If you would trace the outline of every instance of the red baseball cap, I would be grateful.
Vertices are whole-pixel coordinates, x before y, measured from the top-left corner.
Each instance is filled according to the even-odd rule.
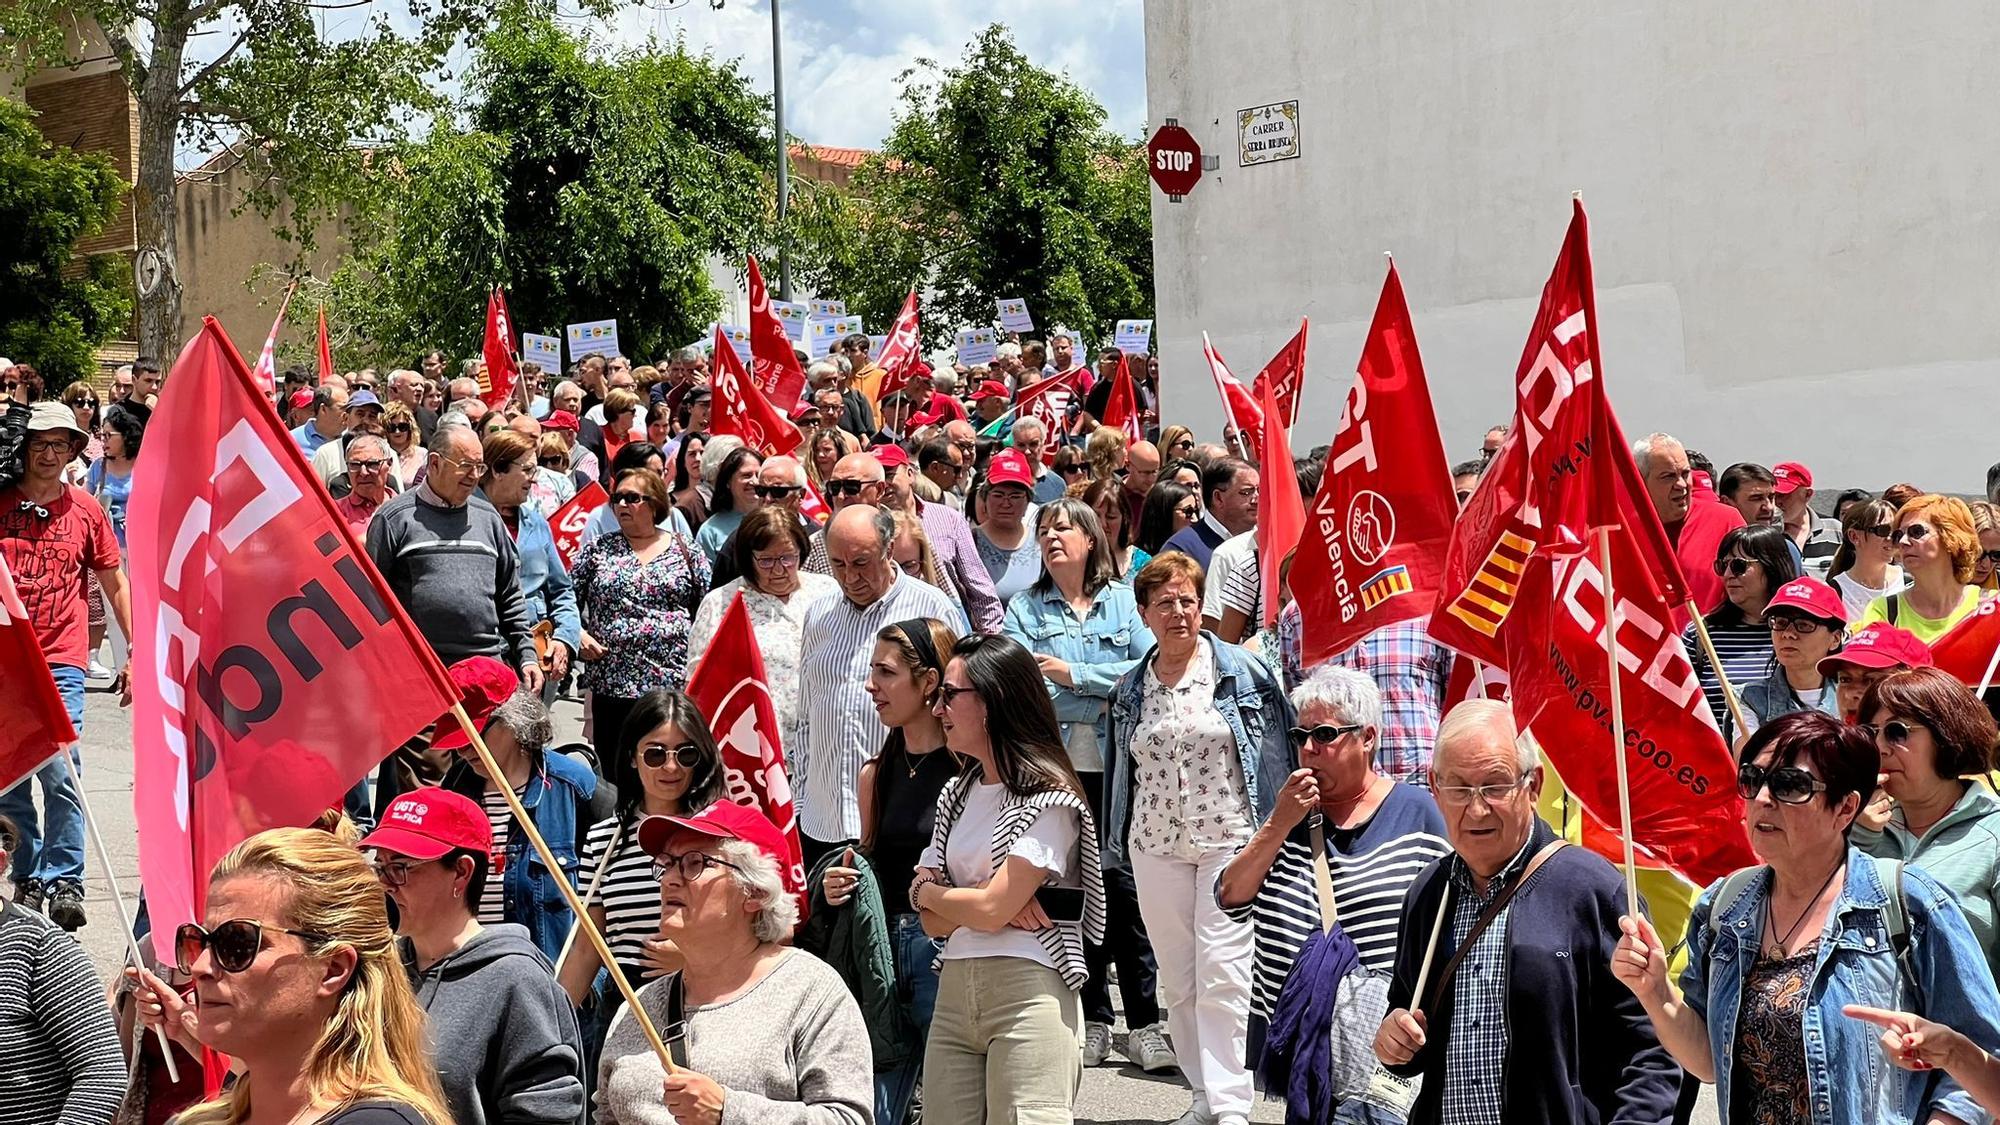
[[[542,423],[544,429],[557,431],[576,432],[580,430],[580,421],[574,413],[566,410],[556,410],[547,416]]]
[[[1001,450],[994,454],[989,463],[986,481],[989,487],[1004,484],[1014,484],[1033,490],[1035,480],[1027,459],[1020,451],[1011,448]]]
[[[1868,624],[1846,639],[1841,650],[1824,658],[1819,662],[1818,669],[1823,676],[1836,674],[1839,666],[1844,664],[1867,669],[1887,669],[1901,667],[1931,667],[1933,662],[1929,647],[1908,630],[1879,622]]]
[[[1777,495],[1786,495],[1800,488],[1813,488],[1813,477],[1806,467],[1796,462],[1785,462],[1777,464],[1772,470],[1775,482],[1773,491]]]
[[[480,804],[465,796],[442,788],[428,787],[413,790],[394,799],[386,808],[378,826],[356,845],[361,850],[377,848],[423,861],[436,860],[455,850],[464,849],[491,854],[492,826]]]
[[[907,465],[910,461],[907,451],[897,444],[885,444],[873,447],[870,451],[881,465],[885,472],[899,466]]]
[[[301,409],[311,406],[314,396],[313,391],[306,389],[301,389],[293,392],[289,399],[290,406],[295,409]]]
[[[981,399],[989,397],[1010,398],[1010,393],[1003,382],[995,380],[986,380],[979,385],[975,399]]]
[[[715,839],[734,839],[750,843],[777,865],[788,893],[798,895],[802,890],[794,870],[786,836],[760,810],[723,798],[691,817],[647,816],[639,824],[637,838],[643,851],[654,856],[662,854],[676,837],[691,833]]]
[[[459,690],[464,707],[473,724],[483,730],[492,713],[518,689],[520,680],[517,673],[499,660],[485,656],[473,656],[460,661],[449,668],[450,677]],[[453,750],[470,744],[470,739],[451,715],[440,718],[432,743],[434,750]]]
[[[1814,617],[1846,624],[1847,614],[1842,596],[1824,581],[1810,577],[1801,577],[1786,583],[1770,598],[1765,611],[1766,616],[1781,608],[1799,609]]]

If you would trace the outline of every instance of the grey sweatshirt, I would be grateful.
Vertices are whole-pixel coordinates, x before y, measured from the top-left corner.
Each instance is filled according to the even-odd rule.
[[[572,1125],[583,1120],[585,1104],[580,1036],[571,1002],[554,979],[554,970],[520,925],[500,924],[488,926],[458,950],[421,971],[415,970],[409,943],[400,943],[420,1005],[426,1010],[436,1066],[456,1125],[514,1125],[521,1122]]]
[[[518,551],[498,511],[477,491],[465,505],[447,508],[426,485],[385,500],[368,524],[366,545],[369,555],[416,626],[447,665],[473,655],[493,656],[518,669],[532,654],[530,611],[518,585]]]

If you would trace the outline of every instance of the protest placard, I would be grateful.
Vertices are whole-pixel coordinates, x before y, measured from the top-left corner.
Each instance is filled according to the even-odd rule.
[[[880,361],[882,350],[888,339],[887,335],[870,335],[868,356],[871,360]]]
[[[724,324],[718,324],[715,329],[729,340],[741,363],[749,363],[751,358],[751,331],[748,326]]]
[[[1115,344],[1119,351],[1129,355],[1146,354],[1149,350],[1150,338],[1154,322],[1150,319],[1143,320],[1121,320],[1116,323]]]
[[[992,327],[964,329],[957,333],[957,362],[968,367],[991,363],[995,356],[997,345],[997,333]]]
[[[559,376],[562,368],[562,340],[559,336],[522,333],[521,359],[525,362],[537,363],[546,374]]]
[[[1024,298],[1001,298],[996,301],[1000,325],[1007,330],[1015,332],[1030,332],[1034,330],[1034,324]]]
[[[821,300],[817,299],[807,303],[808,305],[810,318],[816,320],[837,320],[847,316],[847,310],[843,300]]]
[[[596,354],[608,359],[620,353],[617,322],[615,318],[566,325],[565,333],[571,362],[579,362],[585,355]]]
[[[801,341],[805,338],[806,326],[810,313],[809,307],[806,303],[782,301],[774,299],[770,301],[770,307],[779,320],[789,338],[795,341]]]

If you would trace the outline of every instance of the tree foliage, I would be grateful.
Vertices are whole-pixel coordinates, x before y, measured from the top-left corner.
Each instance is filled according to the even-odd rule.
[[[342,268],[335,285],[337,309],[381,359],[406,358],[427,347],[476,348],[489,285],[504,285],[517,326],[539,332],[582,320],[616,316],[625,352],[649,360],[700,338],[722,309],[706,271],[712,254],[737,262],[773,237],[770,108],[733,66],[687,52],[679,42],[600,56],[550,19],[514,8],[480,42],[462,112],[471,129],[434,128],[426,141],[401,147],[386,178],[392,185],[384,227]]]
[[[999,297],[1024,297],[1040,328],[1062,324],[1097,339],[1119,318],[1150,317],[1153,301],[1150,207],[1143,146],[1105,128],[1106,112],[1087,92],[1060,76],[1035,66],[1015,47],[1005,26],[986,27],[955,67],[924,59],[903,75],[902,107],[884,149],[856,174],[851,201],[815,200],[799,219],[806,276],[829,295],[843,296],[870,326],[885,330],[912,286],[925,295],[926,342],[940,345],[958,326],[990,324]]]
[[[36,128],[28,108],[0,98],[0,354],[36,366],[51,392],[96,371],[95,350],[129,320],[131,313],[131,276],[124,259],[114,255],[94,256],[72,266],[78,242],[101,233],[118,208],[125,185],[107,159],[50,145]]]

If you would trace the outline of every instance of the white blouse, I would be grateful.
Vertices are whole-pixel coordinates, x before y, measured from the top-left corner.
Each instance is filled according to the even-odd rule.
[[[766,681],[780,731],[789,733],[797,723],[800,691],[800,661],[803,625],[808,607],[823,596],[838,596],[838,583],[830,576],[802,571],[797,574],[799,588],[786,600],[755,590],[738,577],[708,592],[699,606],[690,630],[688,661],[690,675],[706,650],[736,594],[740,589],[765,667]],[[792,747],[785,747],[788,762]]]
[[[1235,736],[1213,703],[1216,677],[1213,648],[1205,638],[1180,683],[1169,688],[1158,679],[1153,661],[1146,664],[1140,714],[1129,749],[1135,763],[1131,822],[1127,839],[1131,849],[1155,857],[1195,862],[1216,850],[1237,851],[1255,830]]]

